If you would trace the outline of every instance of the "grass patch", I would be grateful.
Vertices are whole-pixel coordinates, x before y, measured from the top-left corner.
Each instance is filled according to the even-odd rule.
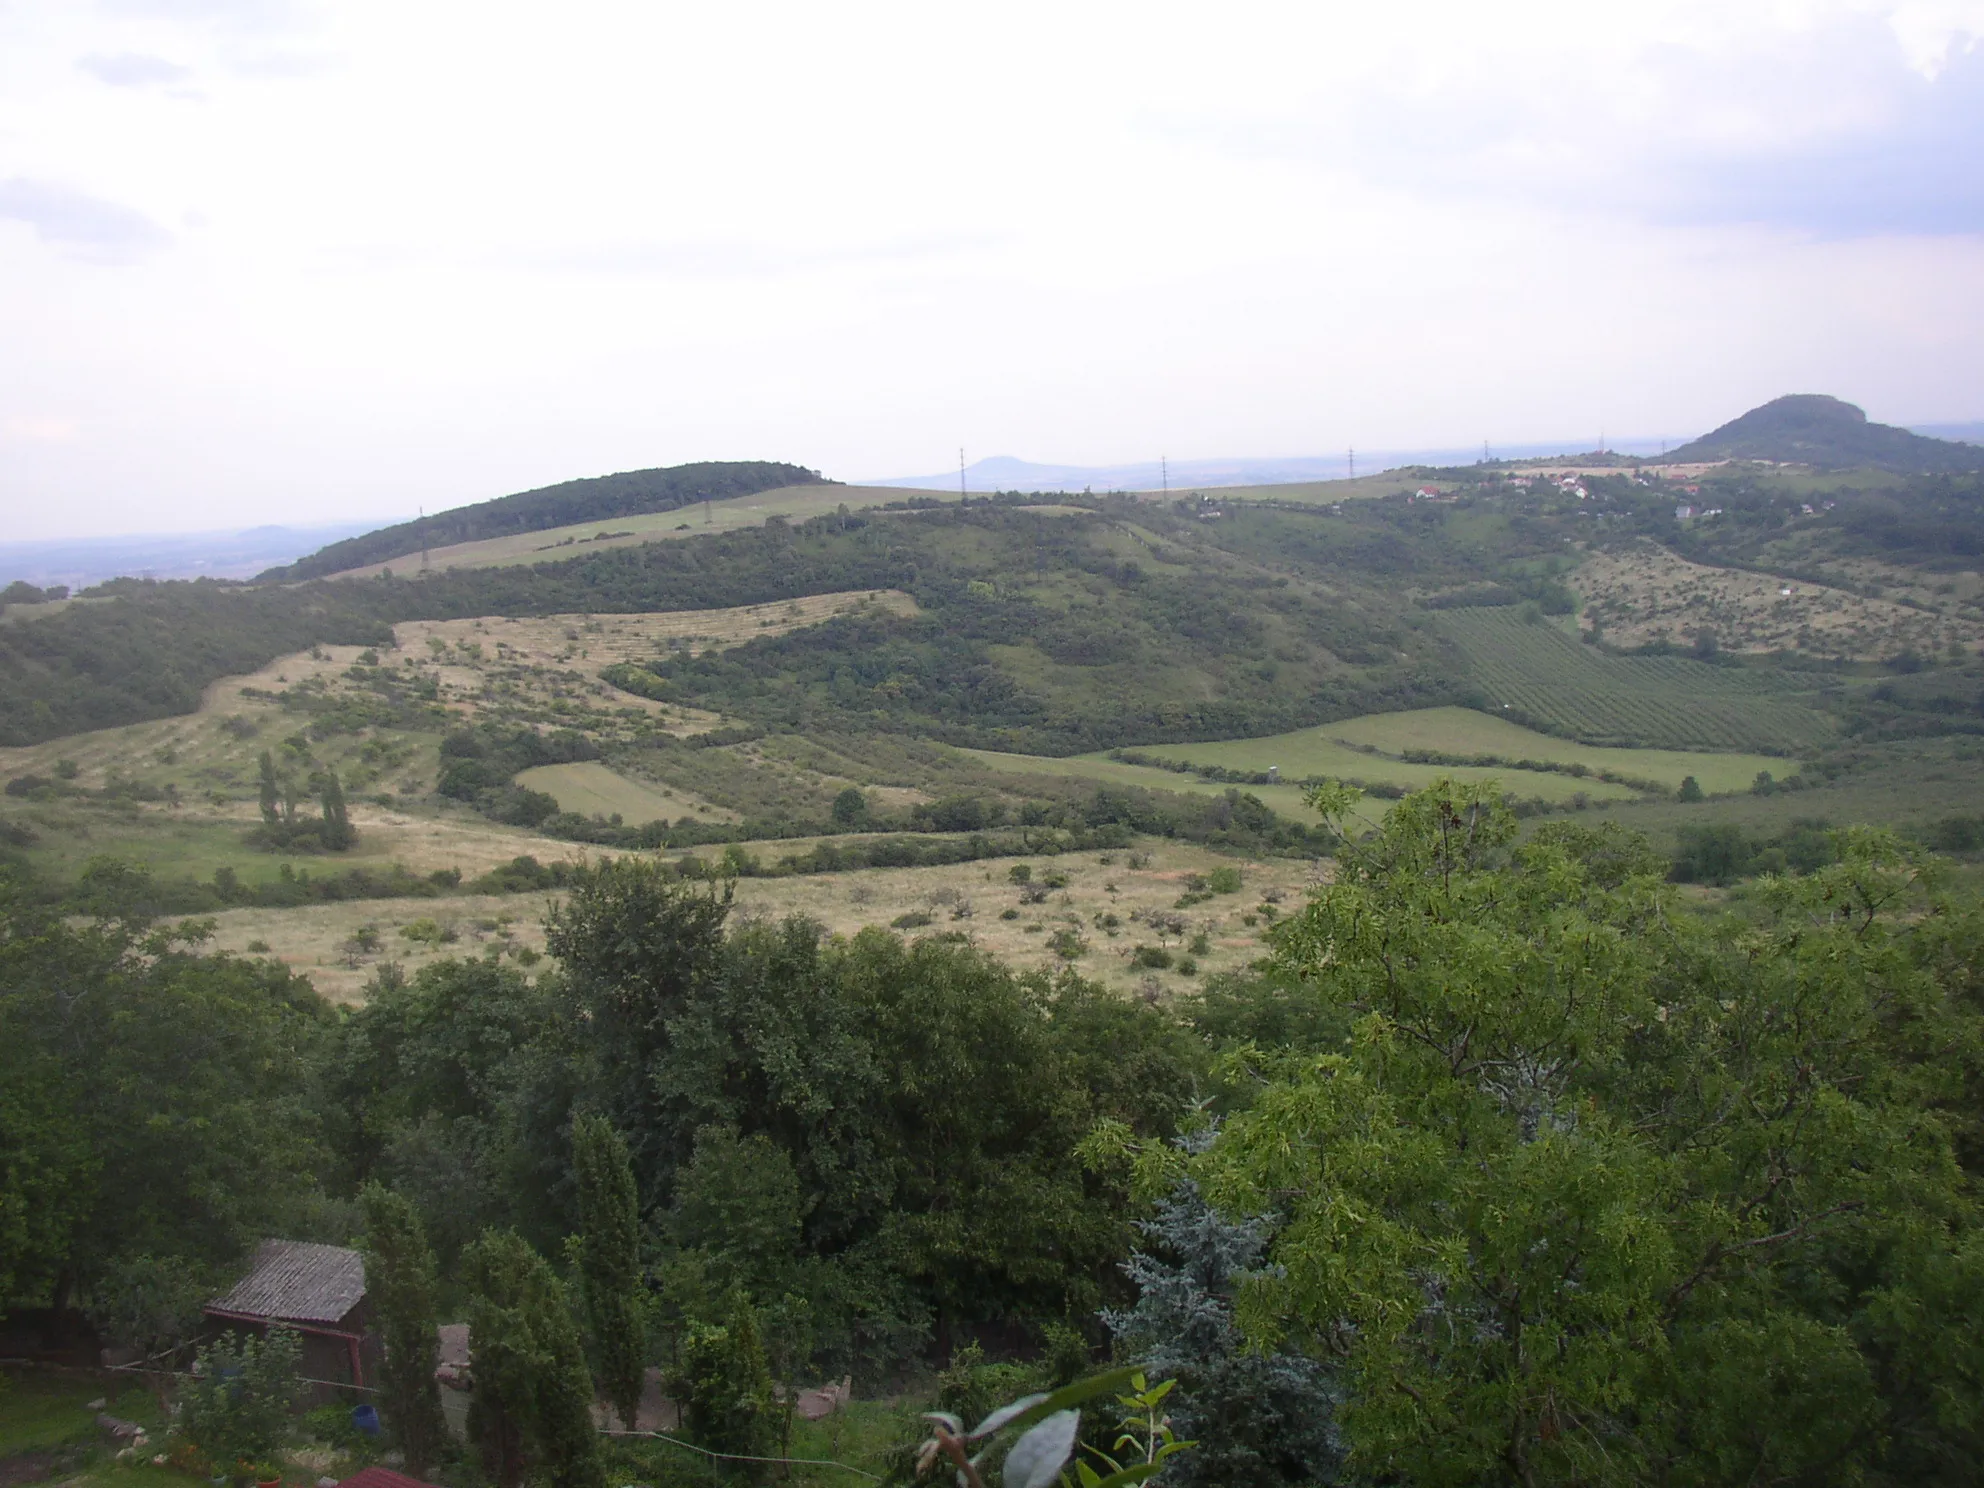
[[[87,1402],[103,1398],[109,1413],[155,1427],[157,1412],[151,1394],[128,1377],[119,1379],[65,1371],[11,1368],[0,1372],[0,1459],[19,1453],[78,1444],[95,1444],[102,1439]]]
[[[1244,771],[1265,771],[1272,767],[1291,780],[1320,775],[1417,790],[1443,777],[1476,782],[1496,781],[1511,795],[1563,803],[1582,792],[1589,800],[1630,800],[1639,797],[1631,788],[1592,779],[1507,768],[1419,764],[1361,752],[1330,737],[1336,724],[1257,739],[1201,744],[1149,746],[1138,753],[1195,764]],[[1270,791],[1299,791],[1298,786],[1242,787],[1266,797]]]
[[[694,815],[715,821],[732,820],[732,815],[686,795],[678,796],[620,774],[598,761],[538,766],[517,775],[518,784],[554,796],[562,810],[588,816],[616,817],[630,825],[641,825],[652,821]]]
[[[1684,777],[1692,774],[1710,794],[1748,789],[1760,770],[1782,777],[1790,769],[1781,757],[1732,752],[1610,748],[1587,745],[1541,733],[1470,708],[1442,707],[1360,717],[1325,726],[1320,732],[1349,744],[1373,747],[1396,756],[1414,748],[1452,755],[1487,754],[1510,760],[1531,760],[1556,764],[1578,764],[1676,788]]]
[[[808,485],[783,488],[660,512],[626,516],[492,538],[433,549],[426,557],[429,570],[499,567],[564,560],[607,549],[712,535],[762,525],[769,518],[780,517],[794,524],[837,512],[843,504],[852,512],[917,497],[956,502],[956,493],[876,487]],[[412,554],[331,575],[335,578],[370,578],[388,567],[403,575],[420,571],[421,557]]]
[[[1220,795],[1231,786],[1196,780],[1189,776],[1153,767],[1127,764],[1096,754],[1056,758],[962,748],[959,752],[981,762],[990,769],[1008,775],[1051,777],[1093,781],[1103,784],[1165,792]],[[1255,795],[1279,815],[1308,824],[1319,819],[1302,798],[1302,790],[1295,785],[1240,786],[1246,793]],[[1194,746],[1166,746],[1167,752]],[[1159,753],[1155,746],[1147,752]]]

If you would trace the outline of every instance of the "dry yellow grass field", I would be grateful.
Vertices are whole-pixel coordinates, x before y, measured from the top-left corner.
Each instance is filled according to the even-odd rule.
[[[1585,602],[1582,624],[1600,623],[1610,641],[1634,647],[1664,638],[1685,645],[1704,632],[1713,633],[1721,649],[1735,652],[1794,651],[1862,660],[1890,656],[1910,648],[1922,653],[1942,652],[1951,642],[1973,649],[1984,639],[1984,624],[1950,614],[1932,613],[1812,583],[1691,563],[1656,545],[1642,544],[1628,550],[1593,553],[1569,578]]]
[[[795,523],[835,512],[843,505],[853,512],[912,498],[957,501],[957,492],[833,485],[810,485],[783,488],[665,512],[622,517],[435,548],[425,556],[428,571],[559,561],[606,549],[719,533],[762,524],[769,517],[780,517]],[[420,572],[423,560],[415,554],[339,572],[333,578],[369,578],[388,568],[403,576]]]
[[[737,881],[735,916],[773,918],[804,913],[841,935],[917,913],[931,922],[906,931],[911,935],[957,932],[1015,967],[1052,969],[1064,965],[1123,993],[1177,995],[1212,973],[1242,968],[1263,953],[1262,937],[1271,917],[1297,909],[1323,870],[1319,865],[1284,859],[1245,864],[1187,844],[1152,840],[1113,854],[1075,853],[912,869],[888,869]],[[357,1002],[380,963],[397,960],[409,972],[444,956],[543,950],[542,919],[556,893],[497,897],[460,895],[429,900],[356,901],[288,909],[239,909],[218,914],[213,947],[244,954],[260,944],[336,1002]],[[1174,906],[1192,878],[1224,865],[1241,868],[1242,890],[1179,909]],[[1192,955],[1191,942],[1205,936],[1197,977],[1132,965],[1131,953],[1137,945],[1166,946],[1176,955]],[[1025,861],[1038,887],[1052,874],[1066,875],[1066,886],[1047,889],[1043,903],[1026,904],[1009,871]],[[405,937],[400,931],[425,921],[458,938],[447,943]],[[768,860],[808,846],[805,842],[748,844],[747,850]],[[1058,931],[1073,931],[1070,960],[1049,946]],[[368,925],[377,933],[378,950],[362,951],[354,939]]]
[[[852,591],[736,608],[596,616],[580,614],[522,618],[492,617],[402,623],[394,628],[399,654],[382,657],[433,677],[443,706],[465,718],[496,704],[523,704],[554,714],[598,710],[663,719],[670,732],[691,735],[721,723],[716,713],[660,703],[615,689],[597,678],[597,671],[615,662],[653,658],[678,639],[699,650],[736,645],[760,636],[775,636],[871,605],[900,614],[915,613],[914,599],[898,591]],[[100,788],[112,771],[144,780],[177,779],[185,791],[204,793],[218,783],[217,769],[239,777],[259,751],[297,725],[271,695],[306,684],[333,690],[351,685],[344,676],[365,652],[363,647],[327,646],[278,658],[256,672],[222,679],[208,687],[195,714],[70,736],[33,746],[0,749],[0,777],[50,773],[65,758],[78,765],[78,784]],[[218,725],[233,717],[254,724],[260,732],[231,733]]]

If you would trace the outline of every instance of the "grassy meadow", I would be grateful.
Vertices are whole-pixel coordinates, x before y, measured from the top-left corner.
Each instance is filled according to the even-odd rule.
[[[796,523],[836,512],[844,505],[853,512],[914,498],[953,502],[959,499],[956,492],[834,485],[791,486],[663,512],[642,514],[475,541],[429,550],[426,567],[432,570],[495,567],[556,561],[608,549],[715,534],[761,525],[772,516]],[[415,573],[423,566],[418,554],[345,570],[332,578],[366,578],[388,569],[401,574]]]
[[[526,788],[550,794],[563,810],[589,816],[598,815],[636,825],[688,815],[715,822],[734,822],[738,815],[691,794],[629,778],[597,760],[534,767],[518,773],[517,781]]]
[[[1503,759],[1579,765],[1678,788],[1684,778],[1692,774],[1706,793],[1715,794],[1748,789],[1759,771],[1786,774],[1786,761],[1780,757],[1734,752],[1614,748],[1587,745],[1541,733],[1474,709],[1445,707],[1366,716],[1325,726],[1317,732],[1349,744],[1376,748],[1390,755],[1416,749],[1455,755],[1489,754]]]
[[[1006,775],[1072,778],[1116,786],[1217,796],[1232,787],[1153,767],[1123,763],[1100,753],[1065,757],[1045,757],[971,749],[958,751],[992,770]],[[1300,787],[1290,784],[1243,787],[1281,815],[1297,820],[1312,821],[1318,819],[1303,799]]]
[[[1263,953],[1262,936],[1274,918],[1300,904],[1318,869],[1292,858],[1241,864],[1242,888],[1178,908],[1192,881],[1236,860],[1191,844],[1152,839],[1118,852],[1044,854],[942,866],[738,879],[735,915],[776,919],[800,913],[845,936],[868,926],[898,926],[909,934],[958,933],[1015,966],[1053,970],[1066,965],[1119,990],[1162,995],[1187,989],[1205,975],[1242,968]],[[352,901],[281,909],[239,908],[214,914],[214,947],[242,954],[273,955],[338,1003],[358,1001],[380,964],[396,961],[409,973],[434,960],[458,955],[507,957],[529,964],[543,947],[542,915],[560,896],[551,892],[505,896],[455,895],[423,900]],[[743,851],[767,864],[814,845],[811,839],[746,844]],[[1174,966],[1156,969],[1132,963],[1138,945],[1169,950]],[[1011,870],[1026,864],[1031,883],[1014,883]],[[1187,956],[1196,964],[1191,975],[1178,969]]]

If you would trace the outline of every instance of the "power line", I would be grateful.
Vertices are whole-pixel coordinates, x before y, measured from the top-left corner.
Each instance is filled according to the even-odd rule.
[[[964,448],[960,446],[959,455],[960,490],[962,500],[967,496],[965,453]]]

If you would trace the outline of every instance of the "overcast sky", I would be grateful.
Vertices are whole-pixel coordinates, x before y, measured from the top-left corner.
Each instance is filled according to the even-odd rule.
[[[1573,3],[822,5],[360,0],[0,0],[0,536],[15,538],[384,516],[442,507],[578,475],[709,458],[784,458],[844,479],[942,470],[967,453],[1093,463],[1618,435],[1692,435],[1783,391],[1831,391],[1894,423],[1984,417],[1984,0]]]

